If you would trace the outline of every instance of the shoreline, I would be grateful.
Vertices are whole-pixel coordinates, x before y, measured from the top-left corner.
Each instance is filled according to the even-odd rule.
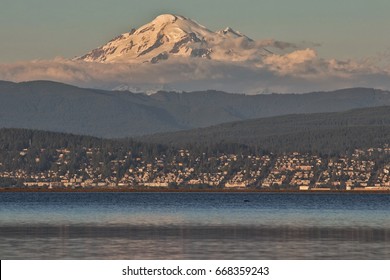
[[[276,193],[280,194],[287,193],[314,194],[312,193],[321,194],[323,193],[330,194],[390,194],[390,190],[272,190],[250,189],[177,189],[156,188],[150,189],[119,188],[95,188],[73,189],[67,189],[55,188],[51,189],[43,188],[11,188],[13,187],[5,188],[0,188],[0,193]]]

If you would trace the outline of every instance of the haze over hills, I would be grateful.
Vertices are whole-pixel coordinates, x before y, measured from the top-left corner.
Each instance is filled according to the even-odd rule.
[[[390,93],[385,91],[361,88],[340,90],[333,92],[322,92],[306,94],[289,94],[253,95],[231,94],[214,91],[184,93],[162,92],[153,95],[137,94],[128,92],[108,91],[81,88],[59,83],[44,81],[22,83],[0,82],[0,127],[15,128],[25,128],[96,136],[108,138],[115,138],[137,136],[162,132],[185,130],[235,121],[290,114],[325,112],[338,112],[356,108],[371,107],[390,105]]]

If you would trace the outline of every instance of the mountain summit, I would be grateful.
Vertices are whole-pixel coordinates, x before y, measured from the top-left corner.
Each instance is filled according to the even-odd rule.
[[[76,59],[88,62],[136,62],[141,63],[145,62],[156,63],[160,61],[175,58],[197,58],[210,59],[220,61],[244,61],[253,60],[268,55],[269,51],[263,48],[258,48],[253,40],[229,27],[223,30],[215,32],[211,31],[205,27],[190,19],[182,16],[169,14],[164,14],[157,17],[151,22],[143,26],[136,30],[134,29],[115,38],[106,44]]]

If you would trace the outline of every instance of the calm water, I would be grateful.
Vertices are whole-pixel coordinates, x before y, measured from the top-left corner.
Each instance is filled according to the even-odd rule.
[[[199,193],[0,193],[0,259],[390,259],[390,194],[294,194]]]

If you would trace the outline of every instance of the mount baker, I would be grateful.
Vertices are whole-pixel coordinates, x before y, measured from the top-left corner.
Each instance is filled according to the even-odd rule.
[[[199,58],[210,59],[218,61],[256,61],[272,53],[272,48],[276,48],[284,43],[269,40],[257,42],[229,27],[221,31],[213,32],[205,27],[190,19],[182,16],[169,14],[165,14],[157,17],[151,22],[143,26],[136,30],[134,29],[115,38],[106,44],[76,59],[88,62],[135,62],[141,63],[146,62],[155,63],[173,58]]]
[[[70,59],[42,60],[0,65],[0,80],[19,82],[37,80],[51,80],[83,87],[146,93],[154,93],[161,90],[170,91],[202,91],[211,89],[234,93],[243,93],[252,94],[277,92],[282,93],[296,92],[329,91],[342,88],[358,87],[386,89],[390,88],[390,70],[382,65],[376,65],[374,60],[369,59],[360,61],[323,58],[312,48],[313,44],[302,42],[297,44],[270,39],[262,40],[255,40],[229,27],[215,32],[184,16],[165,14],[157,17],[149,23],[138,28],[122,34],[109,42],[83,55]]]

